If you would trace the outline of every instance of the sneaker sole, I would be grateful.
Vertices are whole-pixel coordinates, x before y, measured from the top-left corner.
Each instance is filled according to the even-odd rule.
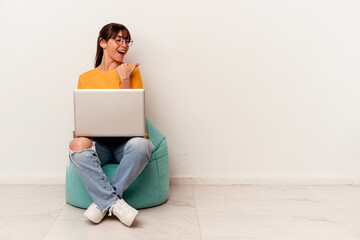
[[[92,216],[88,215],[86,211],[84,212],[84,216],[85,216],[94,223],[98,224],[99,223],[102,221],[106,214],[105,212],[104,216],[99,220],[96,219]]]

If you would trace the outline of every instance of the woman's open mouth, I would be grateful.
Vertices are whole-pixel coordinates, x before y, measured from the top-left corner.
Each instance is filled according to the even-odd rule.
[[[117,51],[119,55],[123,57],[125,55],[125,51]]]

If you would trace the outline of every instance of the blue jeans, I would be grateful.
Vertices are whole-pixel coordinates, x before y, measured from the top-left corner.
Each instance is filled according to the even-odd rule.
[[[103,213],[120,198],[122,198],[123,193],[142,171],[145,167],[150,159],[153,146],[150,140],[138,137],[132,138],[109,137],[111,138],[90,137],[94,145],[90,148],[79,151],[73,151],[69,148],[69,158],[75,167],[83,182],[87,191],[92,199],[98,206]],[[115,163],[119,164],[111,183],[104,173],[101,166],[109,163]]]

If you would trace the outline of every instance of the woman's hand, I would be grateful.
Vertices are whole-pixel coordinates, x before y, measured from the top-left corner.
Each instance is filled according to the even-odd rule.
[[[73,132],[73,138],[74,138],[78,137],[75,135],[75,129]]]
[[[137,63],[132,67],[131,67],[126,63],[123,62],[123,63],[119,65],[116,69],[117,73],[120,78],[121,82],[121,88],[131,88],[131,86],[130,79],[134,71],[134,70],[141,64]]]
[[[137,63],[132,67],[130,67],[127,63],[123,62],[116,68],[117,73],[119,76],[121,80],[126,79],[130,79],[136,67],[137,67],[141,64]]]

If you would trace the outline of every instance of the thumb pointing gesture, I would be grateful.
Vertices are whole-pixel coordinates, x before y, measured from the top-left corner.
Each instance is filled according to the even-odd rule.
[[[131,77],[134,71],[140,64],[141,63],[137,63],[131,68],[130,73],[130,75]]]
[[[121,63],[116,69],[117,73],[121,80],[128,79],[130,79],[132,75],[136,68],[137,67],[141,64],[137,63],[133,65],[135,66],[132,67],[128,66],[130,65],[126,63]]]

